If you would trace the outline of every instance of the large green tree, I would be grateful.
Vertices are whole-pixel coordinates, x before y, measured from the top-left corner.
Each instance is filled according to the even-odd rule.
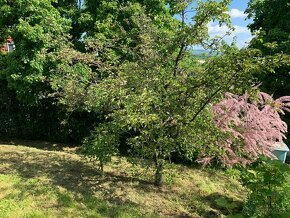
[[[0,77],[8,81],[9,85],[17,92],[18,96],[24,100],[34,102],[46,97],[49,92],[49,77],[53,64],[51,60],[55,53],[69,45],[69,35],[71,20],[61,16],[60,12],[53,6],[51,0],[39,0],[21,1],[23,0],[10,1],[0,0],[0,7],[1,14],[0,23],[0,29],[2,42],[8,35],[13,38],[16,46],[16,50],[3,56]]]
[[[223,140],[223,135],[212,123],[211,106],[222,98],[224,92],[231,90],[239,94],[249,87],[252,73],[260,71],[263,64],[258,55],[250,50],[239,51],[224,44],[217,40],[211,41],[208,35],[207,24],[213,20],[217,20],[221,23],[229,24],[229,16],[225,13],[228,9],[229,1],[212,1],[200,2],[193,8],[196,12],[191,18],[192,22],[186,22],[188,14],[188,6],[191,2],[185,1],[175,5],[176,11],[181,19],[176,23],[172,22],[175,28],[161,29],[159,25],[155,25],[154,19],[143,12],[146,8],[140,7],[140,15],[135,16],[135,21],[140,30],[137,36],[138,44],[130,49],[135,56],[127,58],[125,62],[119,64],[105,80],[85,85],[87,92],[85,100],[92,107],[105,107],[108,111],[108,122],[97,129],[95,135],[90,140],[86,141],[85,150],[90,156],[97,157],[101,162],[101,168],[103,168],[103,163],[109,160],[108,156],[115,152],[114,148],[123,133],[130,132],[127,141],[130,145],[134,155],[138,155],[143,159],[152,160],[155,168],[155,184],[161,185],[163,180],[163,171],[166,160],[171,158],[172,153],[181,153],[191,161],[197,152],[200,158],[208,152],[213,152],[217,155],[221,155],[225,151],[218,150],[216,144]],[[220,51],[218,55],[209,59],[203,64],[193,58],[191,51],[192,45],[202,45]],[[100,102],[96,96],[107,96],[108,102]],[[94,98],[87,98],[93,94]],[[160,21],[167,22],[166,18]],[[69,93],[76,94],[75,90]]]
[[[254,37],[250,43],[250,47],[260,50],[261,54],[267,58],[270,62],[273,61],[277,64],[273,64],[273,71],[263,72],[256,75],[257,81],[261,83],[260,87],[262,91],[272,94],[276,98],[290,94],[290,36],[290,2],[287,0],[251,0],[246,11],[248,13],[248,17],[253,20],[249,27]],[[290,126],[290,117],[287,113],[283,118]],[[290,136],[288,132],[288,141]]]
[[[12,53],[6,54],[1,71],[1,76],[9,82],[9,86],[15,89],[21,99],[36,101],[52,94],[50,82],[54,79],[62,77],[66,71],[77,73],[82,70],[84,74],[91,75],[93,81],[108,76],[110,70],[104,70],[108,65],[117,66],[125,61],[137,59],[138,53],[131,51],[140,44],[139,34],[143,27],[140,23],[140,16],[149,16],[155,27],[164,32],[163,38],[170,35],[170,31],[177,26],[172,25],[176,20],[166,2],[161,0],[149,1],[133,1],[127,2],[115,0],[107,1],[82,1],[72,0],[66,1],[44,0],[32,0],[28,1],[20,0],[12,1],[0,0],[0,7],[1,16],[0,23],[1,41],[5,41],[6,37],[11,36],[14,40],[17,49]]]
[[[260,50],[264,56],[272,56],[273,58],[280,59],[280,62],[276,68],[274,68],[274,72],[259,75],[259,79],[263,82],[261,88],[277,97],[290,94],[290,77],[289,73],[290,67],[290,61],[289,57],[290,53],[290,13],[290,4],[288,0],[251,0],[246,11],[249,18],[253,19],[253,22],[248,26],[254,35],[253,39],[251,42],[250,47],[256,48]]]

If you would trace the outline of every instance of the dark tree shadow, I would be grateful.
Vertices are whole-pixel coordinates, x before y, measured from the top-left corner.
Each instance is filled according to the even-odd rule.
[[[113,212],[119,211],[118,206],[132,208],[143,207],[135,203],[126,198],[126,191],[121,194],[116,190],[121,190],[130,185],[135,189],[145,191],[156,191],[156,189],[152,183],[138,178],[134,178],[125,172],[120,172],[116,173],[112,172],[106,172],[103,176],[96,166],[79,158],[75,155],[71,155],[64,152],[55,153],[55,152],[37,150],[35,151],[12,151],[14,150],[1,152],[0,159],[0,163],[4,164],[0,169],[0,174],[16,174],[25,179],[39,178],[42,177],[48,178],[50,184],[55,186],[64,188],[67,190],[76,194],[81,202],[83,201],[90,205],[90,201],[94,199],[94,195],[101,192],[103,196],[101,200],[109,203],[106,207],[111,207]],[[18,186],[14,188],[23,190],[23,193],[30,189],[27,187],[20,187]],[[69,198],[63,193],[59,192],[58,194],[60,198]],[[96,202],[101,201],[96,198]],[[116,217],[111,215],[108,217]]]
[[[43,143],[33,142],[21,143],[12,141],[10,143],[13,148],[1,151],[0,158],[0,163],[5,163],[0,168],[0,174],[17,174],[23,178],[27,179],[32,178],[44,177],[49,179],[50,184],[62,187],[71,192],[76,193],[79,201],[84,202],[92,207],[98,203],[90,203],[96,193],[102,193],[102,199],[112,205],[112,210],[118,210],[118,205],[139,208],[143,206],[132,201],[127,197],[126,188],[130,187],[137,192],[156,193],[161,193],[165,198],[169,198],[174,195],[181,200],[186,201],[182,193],[176,192],[168,186],[164,189],[155,187],[152,183],[142,179],[134,177],[122,166],[120,170],[112,170],[105,172],[104,177],[99,171],[96,163],[87,162],[75,155],[66,152],[66,147],[61,145],[59,146],[52,143]],[[218,217],[221,215],[226,215],[229,213],[223,208],[219,207],[214,203],[217,198],[224,197],[230,202],[233,202],[234,200],[218,193],[214,193],[205,197],[197,197],[202,204],[210,206],[213,210],[207,211],[202,208],[192,208],[190,212],[196,212],[202,217]],[[189,214],[176,211],[172,214],[166,214],[170,217],[193,217]],[[30,150],[12,149],[18,145],[38,148],[38,150]],[[69,197],[59,191],[59,198],[65,198],[69,203]],[[192,190],[191,193],[198,193],[200,190]],[[23,192],[30,188],[23,187]],[[100,202],[96,197],[94,202]],[[241,206],[241,201],[236,203]],[[49,152],[51,151],[59,151],[57,152]],[[218,174],[216,179],[219,179]],[[108,211],[103,213],[109,213]],[[106,214],[110,217],[111,215]]]
[[[103,190],[103,183],[109,183],[113,190],[113,187],[117,188],[121,186],[125,183],[137,183],[140,188],[153,185],[151,182],[132,177],[125,173],[115,174],[111,172],[105,172],[104,176],[100,172],[97,167],[90,163],[86,163],[78,159],[72,158],[66,154],[58,155],[48,152],[37,153],[35,152],[5,152],[5,155],[0,155],[0,162],[8,164],[9,167],[0,169],[0,173],[7,174],[13,173],[15,170],[22,178],[34,178],[42,176],[46,176],[51,180],[54,185],[62,186],[68,190],[81,193],[92,194],[96,191]]]
[[[53,142],[40,141],[34,140],[36,141],[25,140],[14,139],[10,140],[0,140],[0,144],[12,145],[17,146],[21,146],[37,148],[42,150],[53,151],[65,151],[70,153],[74,153],[78,151],[80,147],[77,145],[70,145],[61,143]]]
[[[229,213],[238,214],[236,213],[241,213],[243,207],[243,203],[242,201],[238,201],[232,198],[217,192],[209,195],[208,195],[201,200],[203,201],[209,205],[212,209],[214,209],[220,213],[220,214],[214,211],[200,211],[204,216],[209,218],[212,217],[217,217],[221,215],[227,216],[231,214]],[[225,207],[227,206],[221,206],[215,201],[222,198],[226,200],[229,204],[233,203],[237,206],[235,208],[230,211]]]
[[[290,166],[290,154],[288,152],[288,155],[287,155],[285,163],[289,164]]]

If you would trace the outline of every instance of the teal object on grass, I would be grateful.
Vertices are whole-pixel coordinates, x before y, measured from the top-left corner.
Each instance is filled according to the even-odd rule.
[[[273,150],[272,153],[280,160],[284,163],[285,163],[287,155],[287,154],[289,151],[289,149],[286,144],[282,143],[284,144],[275,144],[277,145],[273,146]]]

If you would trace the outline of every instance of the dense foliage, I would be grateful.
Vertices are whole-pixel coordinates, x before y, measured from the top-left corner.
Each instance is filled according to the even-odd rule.
[[[264,72],[260,74],[256,75],[257,81],[261,82],[260,89],[263,91],[272,95],[276,98],[290,94],[290,73],[289,75],[290,67],[290,37],[289,39],[290,31],[290,5],[288,0],[250,0],[247,11],[249,18],[254,19],[249,26],[254,36],[250,44],[250,48],[255,48],[260,50],[261,54],[271,60],[276,60],[278,64],[273,66],[273,71]],[[290,115],[286,114],[283,118],[289,126],[290,122]]]
[[[248,169],[243,171],[241,179],[245,187],[249,188],[249,193],[248,198],[243,211],[246,217],[262,217],[260,218],[269,217],[288,217],[290,214],[290,188],[289,181],[290,169],[288,165],[284,164],[280,161],[276,160],[272,160],[265,158],[261,158],[256,162]]]
[[[282,51],[288,55],[290,51],[289,41],[290,23],[289,19],[290,13],[290,6],[288,0],[250,0],[247,11],[248,17],[254,19],[249,26],[250,30],[256,35],[251,43],[251,46],[261,49],[263,53],[268,55],[278,53]]]

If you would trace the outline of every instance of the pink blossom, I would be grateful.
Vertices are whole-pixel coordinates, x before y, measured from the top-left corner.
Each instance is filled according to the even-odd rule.
[[[255,160],[260,155],[264,155],[274,159],[275,157],[272,153],[273,145],[277,143],[282,143],[287,131],[287,126],[285,122],[281,120],[279,113],[284,114],[284,110],[290,112],[290,96],[285,96],[275,100],[267,93],[260,92],[256,98],[253,98],[247,93],[242,96],[238,96],[227,92],[224,99],[219,103],[213,106],[212,110],[214,115],[214,122],[216,126],[226,133],[230,133],[233,138],[228,138],[217,145],[224,151],[224,155],[219,156],[218,160],[226,166],[231,166],[238,163],[243,164],[247,164]],[[204,162],[207,165],[211,157],[205,157]],[[237,144],[237,140],[242,143]]]

